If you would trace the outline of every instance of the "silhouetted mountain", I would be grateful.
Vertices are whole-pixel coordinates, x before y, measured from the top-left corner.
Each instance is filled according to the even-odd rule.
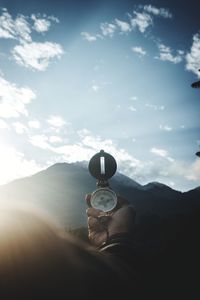
[[[184,298],[186,292],[188,292],[188,299],[195,299],[192,294],[196,295],[199,290],[199,283],[194,274],[198,274],[200,264],[199,259],[200,245],[199,241],[200,221],[200,187],[184,193],[177,191],[161,183],[153,182],[143,186],[132,180],[123,174],[117,173],[110,181],[110,185],[116,192],[129,200],[135,207],[137,215],[135,230],[133,233],[136,245],[134,256],[136,255],[137,259],[133,267],[137,269],[141,275],[141,286],[139,285],[141,292],[141,299],[148,299],[150,294],[154,296],[149,299],[179,299]],[[0,187],[1,201],[12,202],[22,202],[36,205],[46,210],[58,218],[62,223],[66,229],[75,235],[87,240],[86,217],[86,204],[84,198],[86,193],[92,192],[96,187],[96,181],[90,176],[86,164],[78,163],[73,164],[61,163],[52,166],[47,169],[32,176],[14,181],[6,185]]]
[[[86,206],[84,198],[86,193],[94,191],[96,187],[96,181],[88,172],[86,163],[58,163],[30,177],[16,180],[6,185],[0,187],[1,201],[5,201],[9,202],[14,201],[22,201],[26,203],[31,203],[44,209],[56,216],[66,227],[78,227],[86,225],[86,214],[85,212]],[[178,214],[186,214],[200,208],[200,188],[195,189],[185,193],[178,192],[163,184],[153,182],[143,186],[139,184],[123,174],[117,173],[110,181],[111,187],[119,194],[126,198],[135,206],[137,213],[137,223],[142,223],[147,216],[157,216],[157,218],[162,218],[171,217]]]

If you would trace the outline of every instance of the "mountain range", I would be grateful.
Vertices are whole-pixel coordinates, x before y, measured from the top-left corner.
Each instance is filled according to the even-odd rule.
[[[86,194],[90,193],[96,189],[96,180],[89,174],[86,163],[58,163],[32,176],[16,180],[0,187],[1,201],[5,201],[9,203],[17,202],[22,202],[26,204],[30,204],[43,209],[54,216],[67,228],[77,228],[82,226],[86,226],[86,210],[87,206],[84,199]],[[139,224],[146,222],[147,219],[173,218],[173,216],[190,214],[200,210],[200,187],[184,193],[173,189],[163,184],[156,182],[152,182],[145,185],[141,185],[128,177],[120,173],[116,173],[110,181],[110,185],[116,193],[126,198],[129,202],[135,206],[136,212],[136,223]]]

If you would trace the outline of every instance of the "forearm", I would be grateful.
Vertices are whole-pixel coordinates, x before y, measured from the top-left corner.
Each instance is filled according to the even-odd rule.
[[[116,234],[111,236],[106,243],[103,244],[99,249],[99,251],[108,255],[114,260],[115,260],[115,263],[119,264],[120,268],[123,268],[126,272],[134,274],[136,273],[136,252],[134,239],[132,235],[124,233],[120,233],[122,234]]]

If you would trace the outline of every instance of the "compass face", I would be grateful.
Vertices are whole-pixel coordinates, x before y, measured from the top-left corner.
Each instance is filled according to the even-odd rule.
[[[91,206],[102,211],[107,212],[111,211],[112,210],[116,207],[117,203],[117,197],[115,193],[111,190],[107,188],[100,188],[93,192],[91,199]]]

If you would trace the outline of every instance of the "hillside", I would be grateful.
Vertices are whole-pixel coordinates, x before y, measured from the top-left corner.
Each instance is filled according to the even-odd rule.
[[[40,207],[53,215],[60,220],[65,227],[75,228],[86,225],[86,216],[85,212],[86,206],[84,199],[86,193],[92,192],[96,187],[96,182],[90,175],[85,164],[79,163],[67,164],[69,163],[58,163],[30,177],[16,180],[6,185],[0,187],[1,201],[11,202],[12,201],[22,202]],[[178,192],[163,184],[153,182],[143,186],[120,173],[117,173],[110,181],[110,185],[116,192],[129,200],[135,207],[137,213],[137,217],[136,221],[138,224],[144,221],[144,217],[149,216],[158,216],[159,218],[170,217],[179,214],[186,214],[190,213],[194,210],[200,208],[200,188],[184,193]]]

